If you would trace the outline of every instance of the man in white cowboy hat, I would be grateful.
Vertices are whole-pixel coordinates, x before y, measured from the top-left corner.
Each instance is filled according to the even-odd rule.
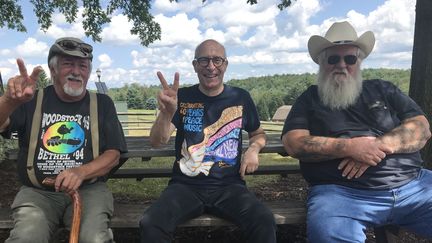
[[[113,236],[108,224],[113,212],[113,197],[105,182],[105,175],[119,163],[120,154],[127,151],[121,126],[117,117],[113,102],[107,95],[88,92],[86,88],[92,69],[92,46],[79,39],[70,37],[56,39],[49,51],[48,64],[53,84],[43,89],[36,89],[36,83],[42,67],[35,67],[30,75],[27,71],[23,59],[17,59],[19,74],[9,79],[7,89],[4,95],[0,97],[0,131],[4,137],[14,131],[18,131],[19,151],[17,163],[18,174],[22,186],[16,196],[12,205],[14,225],[6,242],[49,242],[60,224],[71,229],[73,204],[67,193],[78,190],[82,200],[82,212],[79,242],[113,242]],[[55,177],[55,189],[46,186],[41,182],[48,177]]]
[[[353,27],[347,21],[333,24],[324,36],[312,36],[309,40],[308,46],[311,59],[319,65],[317,85],[312,85],[296,100],[285,122],[282,137],[286,151],[292,156],[299,159],[303,176],[311,186],[307,203],[308,210],[307,231],[309,242],[365,242],[365,228],[389,224],[398,225],[426,237],[432,237],[432,172],[422,168],[422,161],[419,151],[431,136],[429,124],[419,106],[390,82],[376,79],[363,81],[360,67],[363,60],[370,54],[375,42],[374,34],[369,31],[358,37]]]

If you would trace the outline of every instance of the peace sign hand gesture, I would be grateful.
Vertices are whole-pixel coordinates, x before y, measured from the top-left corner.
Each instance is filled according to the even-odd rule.
[[[20,75],[13,77],[8,80],[7,89],[5,95],[6,99],[7,99],[15,104],[19,104],[27,102],[31,100],[34,94],[36,87],[36,83],[38,79],[39,75],[43,70],[42,67],[38,66],[34,68],[30,76],[28,74],[23,60],[18,57],[17,64],[19,69]]]
[[[159,79],[163,89],[159,92],[157,99],[158,99],[159,109],[162,113],[167,113],[165,114],[173,115],[177,109],[177,93],[179,85],[179,73],[177,72],[175,73],[174,78],[174,82],[172,86],[170,87],[161,72],[157,72],[157,75]]]

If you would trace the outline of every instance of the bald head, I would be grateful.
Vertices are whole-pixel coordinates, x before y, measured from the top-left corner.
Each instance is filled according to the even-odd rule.
[[[208,39],[199,44],[196,48],[195,53],[195,58],[197,58],[201,56],[202,50],[204,48],[208,48],[208,46],[217,46],[223,50],[223,57],[226,57],[226,54],[225,47],[217,41],[213,39]]]

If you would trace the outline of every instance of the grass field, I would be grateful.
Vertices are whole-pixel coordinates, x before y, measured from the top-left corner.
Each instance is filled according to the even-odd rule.
[[[169,178],[148,178],[141,181],[137,181],[134,179],[109,179],[108,184],[115,195],[132,200],[137,200],[141,201],[152,200],[158,198],[161,192],[167,185]],[[123,121],[123,126],[128,128],[125,132],[127,131],[127,136],[143,136],[148,134],[155,118],[155,111],[141,110],[134,110],[125,115],[120,115],[120,120]],[[123,166],[123,168],[171,168],[174,161],[174,157],[168,157],[162,158],[153,158],[148,161],[142,161],[138,158],[129,159]],[[277,154],[260,154],[260,165],[275,165],[282,164],[297,163],[297,160],[287,157],[283,157]],[[248,186],[253,187],[258,185],[261,183],[268,183],[279,179],[281,175],[248,175],[246,178],[246,182]],[[269,133],[280,133],[283,123],[263,122],[262,127]],[[122,119],[122,116],[126,116],[128,119]]]

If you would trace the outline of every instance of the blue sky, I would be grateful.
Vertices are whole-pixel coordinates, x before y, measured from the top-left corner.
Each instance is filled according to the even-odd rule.
[[[107,83],[107,87],[120,87],[126,84],[137,83],[144,85],[159,84],[156,72],[161,71],[170,79],[177,70],[180,74],[180,83],[198,83],[191,64],[195,46],[205,39],[214,38],[226,46],[229,64],[225,80],[277,74],[316,72],[318,66],[308,57],[307,42],[310,36],[316,34],[323,35],[334,21],[348,20],[353,24],[359,35],[370,29],[375,33],[377,41],[373,52],[363,64],[363,68],[398,68],[407,69],[411,67],[411,60],[415,19],[415,0],[294,0],[292,6],[282,11],[276,7],[280,0],[259,0],[257,5],[248,5],[245,0],[208,0],[203,5],[201,0],[181,0],[177,3],[172,3],[168,0],[154,0],[151,11],[162,28],[162,39],[146,47],[141,46],[137,37],[130,34],[129,30],[131,25],[123,15],[116,13],[112,16],[112,22],[103,26],[102,41],[95,43],[85,36],[81,23],[80,12],[76,23],[69,25],[61,14],[52,15],[53,24],[45,33],[40,30],[31,4],[27,1],[19,1],[23,8],[27,33],[20,33],[4,28],[0,29],[0,69],[5,83],[9,77],[19,73],[14,60],[18,57],[23,58],[29,70],[39,64],[48,72],[46,60],[50,45],[59,37],[72,36],[83,39],[94,46],[93,69],[88,88],[94,89],[97,78],[95,71],[99,67],[102,72],[101,80]]]

